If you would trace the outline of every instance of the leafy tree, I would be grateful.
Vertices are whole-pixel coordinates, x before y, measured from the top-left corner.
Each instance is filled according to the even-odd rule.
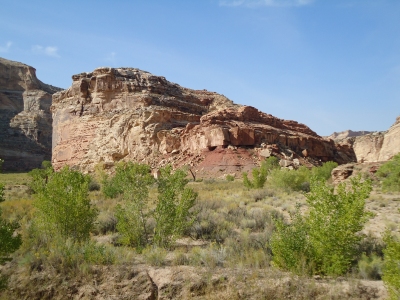
[[[293,216],[291,225],[276,222],[277,230],[273,235],[271,245],[274,255],[273,261],[282,268],[297,272],[303,268],[301,264],[307,264],[307,270],[317,274],[340,275],[348,271],[351,262],[356,255],[357,247],[361,240],[362,236],[358,234],[362,229],[365,223],[371,215],[365,209],[365,201],[372,189],[370,181],[361,182],[361,176],[351,180],[351,188],[343,183],[338,186],[335,193],[333,188],[329,187],[320,179],[312,177],[310,187],[311,191],[306,195],[309,208],[309,214],[302,218],[298,212]],[[300,240],[299,245],[293,244],[294,236]]]
[[[383,274],[382,278],[384,282],[388,289],[391,299],[399,299],[400,297],[400,241],[391,235],[389,231],[387,231],[384,236],[384,241],[387,247],[383,250],[384,254],[384,259]]]
[[[365,223],[372,215],[365,210],[365,201],[368,197],[372,189],[372,183],[368,180],[361,182],[360,176],[351,180],[351,188],[343,183],[338,185],[335,193],[333,188],[329,187],[322,181],[313,179],[311,182],[311,192],[306,195],[308,204],[310,208],[309,215],[307,221],[309,228],[309,238],[313,251],[313,260],[316,266],[316,272],[319,273],[333,275],[339,275],[344,273],[349,269],[350,265],[356,254],[358,245],[363,237],[357,233],[361,231]]]
[[[198,195],[191,189],[186,187],[188,181],[186,178],[186,173],[181,170],[177,170],[173,173],[171,165],[160,169],[160,176],[158,180],[158,191],[159,193],[156,208],[154,213],[154,217],[156,221],[156,225],[154,233],[154,243],[159,246],[167,247],[179,236],[183,234],[184,230],[191,226],[194,221],[194,212],[190,210],[194,205]]]
[[[92,207],[88,194],[88,186],[90,177],[79,172],[72,170],[66,166],[61,171],[44,173],[46,176],[38,175],[35,180],[34,189],[36,193],[35,206],[37,209],[37,221],[44,231],[48,233],[50,237],[56,235],[64,239],[71,239],[76,242],[80,242],[88,239],[90,231],[93,227],[95,218],[97,217],[97,210]]]
[[[112,182],[109,186],[109,188],[122,194],[124,202],[123,206],[117,206],[116,215],[118,220],[117,229],[121,235],[120,239],[123,244],[136,247],[139,249],[143,248],[148,242],[148,233],[146,229],[146,223],[149,216],[148,200],[149,192],[149,186],[154,183],[154,179],[150,171],[150,167],[146,165],[133,163],[129,162],[118,165],[116,171],[116,175],[112,178]]]
[[[400,191],[400,153],[396,155],[391,159],[391,160],[383,164],[378,170],[376,174],[383,179],[382,184],[382,189],[385,191]]]
[[[54,173],[54,169],[52,167],[51,162],[47,161],[43,161],[42,164],[42,168],[38,168],[31,170],[28,174],[32,179],[30,183],[30,187],[35,193],[39,190],[45,185],[46,185],[48,181],[50,176]]]
[[[290,224],[286,224],[283,219],[274,219],[276,229],[272,236],[270,244],[273,255],[273,263],[280,268],[292,271],[298,274],[302,274],[310,259],[308,237],[308,224],[304,221],[306,221],[300,212],[300,206],[297,204],[295,212],[290,214],[292,222]]]
[[[250,189],[257,188],[255,189],[263,188],[267,179],[267,177],[270,171],[279,167],[279,161],[277,157],[271,156],[262,162],[260,167],[258,168],[254,168],[252,171],[252,176],[253,180],[251,181],[248,177],[247,173],[245,171],[243,174],[243,182],[246,188]]]

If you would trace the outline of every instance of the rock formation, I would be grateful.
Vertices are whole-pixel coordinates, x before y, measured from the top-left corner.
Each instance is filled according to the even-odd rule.
[[[176,166],[189,165],[195,173],[205,176],[217,173],[236,173],[249,170],[258,164],[259,160],[272,154],[287,159],[298,159],[301,164],[309,165],[317,164],[321,161],[333,160],[343,163],[355,159],[345,146],[336,146],[333,141],[323,139],[305,125],[292,121],[283,120],[259,111],[253,107],[237,105],[222,95],[204,90],[192,90],[167,81],[164,77],[156,76],[144,71],[132,68],[97,68],[93,72],[74,75],[72,86],[68,89],[54,94],[51,110],[53,115],[53,166],[58,169],[65,165],[73,166],[85,172],[91,172],[98,163],[107,168],[112,167],[117,161],[130,160],[149,164],[154,168],[170,163]]]
[[[342,147],[346,146],[348,148],[353,150],[356,157],[357,162],[361,163],[368,162],[378,162],[390,160],[395,155],[400,152],[400,118],[399,116],[387,132],[373,132],[366,134],[352,137],[351,135],[337,134],[335,142]],[[346,138],[340,139],[341,136],[345,136]],[[330,137],[334,137],[333,133]]]
[[[349,137],[355,137],[362,136],[367,134],[374,133],[370,131],[357,131],[347,130],[345,131],[340,132],[336,132],[325,138],[335,140],[342,140]]]
[[[61,89],[45,84],[36,78],[36,71],[34,68],[24,64],[0,58],[0,158],[6,160],[2,168],[7,171],[24,171],[39,167],[43,160],[50,160],[51,156],[52,121],[50,111],[50,107],[53,94]]]

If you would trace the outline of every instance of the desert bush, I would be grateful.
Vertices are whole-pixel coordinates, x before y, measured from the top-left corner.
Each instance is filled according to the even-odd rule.
[[[48,173],[48,177],[38,176],[34,185],[34,189],[36,193],[34,205],[37,209],[36,214],[36,218],[43,231],[47,233],[49,237],[60,236],[65,239],[69,238],[78,242],[89,239],[89,234],[94,225],[94,222],[97,215],[97,211],[91,204],[88,195],[88,189],[89,177],[71,169],[64,167],[61,171]]]
[[[329,161],[318,167],[313,167],[311,170],[311,175],[315,176],[322,179],[326,181],[327,180],[331,177],[331,173],[333,169],[337,167],[339,165],[335,162]]]
[[[268,242],[268,236],[264,233],[253,234],[248,230],[244,230],[235,236],[228,238],[224,244],[226,250],[227,256],[226,260],[228,265],[235,268],[239,266],[243,267],[254,268],[264,268],[269,266],[270,260],[270,252],[267,246]]]
[[[202,248],[196,247],[192,248],[190,252],[188,253],[188,257],[190,265],[199,266],[204,266],[212,269],[218,266],[223,266],[227,256],[226,248],[220,244],[212,243],[206,248]]]
[[[357,263],[360,276],[364,279],[368,279],[379,280],[381,279],[383,265],[383,261],[382,258],[374,253],[369,256],[367,256],[364,252],[361,257],[358,261]]]
[[[166,261],[167,251],[163,248],[155,246],[151,246],[146,248],[145,248],[142,253],[147,263],[154,266],[162,266],[166,264]]]
[[[156,206],[154,213],[154,218],[156,223],[154,231],[154,243],[159,246],[165,247],[169,247],[174,240],[183,234],[186,229],[192,226],[196,212],[192,209],[197,198],[197,194],[190,188],[186,187],[188,181],[186,178],[186,173],[182,170],[176,170],[174,173],[171,166],[167,166],[160,169],[160,175],[157,181],[158,185],[158,194]]]
[[[282,189],[288,192],[293,191],[304,191],[308,192],[309,190],[310,170],[303,166],[302,166],[297,169],[289,170],[291,169],[275,169],[271,172],[269,180],[272,186]]]
[[[383,250],[384,254],[384,258],[383,273],[382,278],[385,284],[388,289],[391,299],[400,299],[400,267],[399,269],[400,261],[400,241],[396,238],[387,230],[384,236],[384,241],[387,247]]]
[[[104,235],[111,232],[116,232],[117,230],[117,219],[114,213],[106,211],[101,211],[103,212],[100,212],[95,223],[95,225],[93,231],[96,234],[100,234]]]
[[[230,182],[234,181],[235,179],[236,178],[232,175],[228,174],[227,176],[226,174],[226,180]]]
[[[91,191],[100,191],[101,187],[99,183],[92,177],[90,177],[90,180],[88,186],[88,190]]]
[[[274,255],[273,262],[280,267],[299,273],[304,271],[315,274],[340,275],[348,271],[357,254],[357,249],[363,237],[359,234],[370,215],[365,209],[365,201],[372,189],[370,181],[361,182],[360,176],[351,180],[351,187],[343,183],[337,186],[336,192],[322,181],[315,178],[311,180],[311,192],[306,195],[310,213],[305,217],[301,215],[298,206],[295,214],[291,214],[292,224],[286,224],[280,220],[275,223],[277,229],[272,238],[271,247]]]
[[[258,168],[254,168],[252,171],[252,180],[249,179],[247,174],[245,171],[243,174],[243,182],[245,187],[249,189],[253,189],[254,188],[258,189],[264,187],[268,174],[274,169],[278,168],[279,166],[279,161],[277,157],[271,156],[262,162],[260,167]]]
[[[382,190],[387,191],[400,191],[400,153],[396,155],[395,155],[391,160],[383,164],[378,170],[376,174],[378,177],[382,178]]]
[[[189,259],[187,254],[180,249],[174,251],[174,256],[172,262],[172,264],[176,266],[181,265],[189,265],[190,263]]]

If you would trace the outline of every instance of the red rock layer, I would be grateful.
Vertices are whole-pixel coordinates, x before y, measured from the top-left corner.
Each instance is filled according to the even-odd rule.
[[[156,76],[138,69],[126,68],[99,68],[90,73],[74,74],[72,86],[68,89],[53,95],[52,111],[53,115],[53,164],[57,169],[67,164],[90,173],[98,163],[110,168],[119,160],[131,160],[147,163],[155,168],[170,163],[175,166],[188,165],[201,176],[246,171],[257,165],[261,159],[271,154],[288,159],[298,158],[301,163],[306,165],[317,164],[321,161],[333,160],[343,163],[353,159],[344,147],[336,147],[333,141],[324,140],[308,127],[294,121],[282,120],[251,107],[237,105],[222,95],[204,90],[191,90],[170,82],[163,77]]]

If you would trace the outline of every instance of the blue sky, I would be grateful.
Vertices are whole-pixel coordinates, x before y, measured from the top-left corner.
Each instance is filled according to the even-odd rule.
[[[0,1],[0,56],[36,67],[39,80],[65,89],[71,85],[73,74],[91,71],[99,66],[134,67],[162,76],[185,87],[196,89],[205,89],[223,94],[237,103],[253,106],[282,119],[291,119],[305,124],[321,135],[328,135],[334,131],[351,130],[388,130],[400,113],[400,0],[196,0],[166,1],[145,0],[83,1],[70,0],[66,1]]]

